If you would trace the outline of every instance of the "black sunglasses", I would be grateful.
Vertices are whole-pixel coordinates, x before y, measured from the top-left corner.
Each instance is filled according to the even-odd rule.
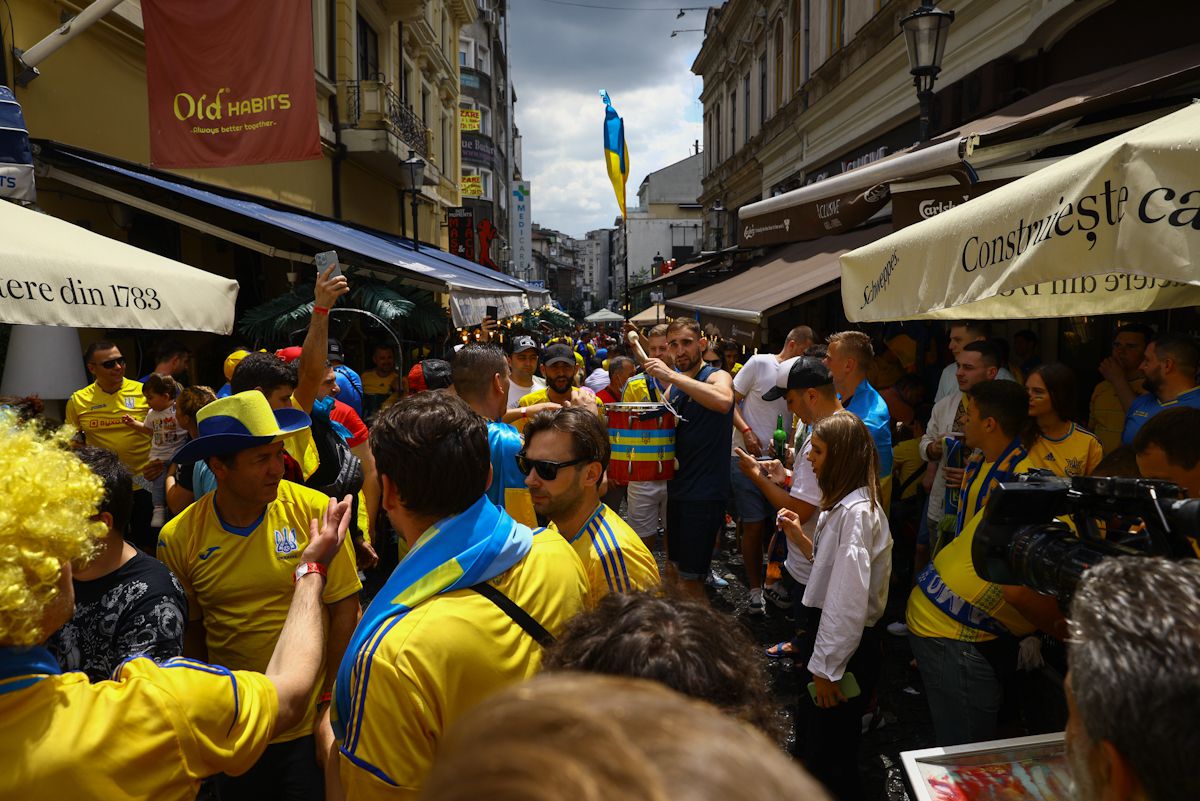
[[[528,476],[532,470],[536,470],[540,478],[545,481],[552,481],[556,479],[559,469],[592,461],[592,459],[586,457],[562,462],[558,462],[546,460],[531,460],[521,452],[515,456],[518,469],[524,475]]]
[[[122,366],[126,364],[126,359],[123,357],[116,357],[118,358],[111,359],[98,363],[92,363],[107,369],[112,369],[118,366]]]

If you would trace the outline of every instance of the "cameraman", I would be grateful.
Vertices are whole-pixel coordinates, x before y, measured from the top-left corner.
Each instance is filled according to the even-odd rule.
[[[1029,469],[1019,437],[1028,415],[1028,397],[1023,386],[1011,381],[989,380],[978,383],[965,392],[969,399],[964,431],[967,448],[977,450],[965,469],[955,538],[939,552],[919,575],[907,605],[907,624],[911,635],[910,644],[922,676],[939,746],[994,739],[1005,680],[1016,670],[1018,640],[1039,628],[1062,640],[1066,634],[1065,622],[1055,600],[1026,587],[996,585],[978,576],[972,561],[972,541],[992,488]]]
[[[1170,481],[1182,487],[1189,498],[1200,498],[1200,409],[1185,407],[1176,407],[1162,412],[1149,419],[1138,431],[1133,440],[1133,445],[1140,474],[1145,478]]]
[[[1181,801],[1200,798],[1200,773],[1193,764],[1200,750],[1200,649],[1200,561],[1191,558],[1176,561],[1147,557],[1108,559],[1084,573],[1072,605],[1067,696],[1070,714],[1066,730],[1067,755],[1078,801]]]

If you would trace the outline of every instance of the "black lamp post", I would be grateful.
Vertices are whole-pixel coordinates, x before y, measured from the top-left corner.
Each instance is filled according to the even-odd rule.
[[[417,198],[421,191],[426,163],[418,157],[415,151],[410,150],[408,159],[402,162],[409,180],[409,191],[413,194],[410,201],[413,229],[412,241],[415,250],[419,250],[419,236]]]
[[[932,2],[923,2],[919,8],[899,21],[905,37],[910,65],[910,71],[914,78],[920,109],[920,141],[927,141],[931,135],[934,93],[933,88],[940,71],[950,25],[954,19],[954,12],[936,9]]]
[[[720,251],[723,247],[723,239],[726,210],[723,205],[721,200],[717,199],[713,204],[709,212],[709,224],[714,233],[714,249]]]

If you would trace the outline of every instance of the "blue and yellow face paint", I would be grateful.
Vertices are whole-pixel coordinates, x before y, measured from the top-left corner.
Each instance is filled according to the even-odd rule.
[[[622,218],[626,218],[626,184],[629,172],[629,158],[625,140],[624,125],[623,119],[616,112],[606,91],[601,89],[600,94],[606,107],[604,126],[604,151],[607,169],[620,209]]]

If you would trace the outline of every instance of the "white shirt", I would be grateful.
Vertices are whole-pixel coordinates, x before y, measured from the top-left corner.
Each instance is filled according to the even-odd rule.
[[[951,362],[944,369],[940,378],[934,401],[935,405],[948,395],[958,390],[957,377],[957,362]],[[1004,380],[1015,381],[1013,374],[1005,367],[1000,367],[996,376],[996,380]]]
[[[746,425],[750,427],[765,450],[771,442],[779,415],[783,415],[783,425],[790,441],[791,415],[787,409],[786,401],[783,397],[771,402],[763,400],[762,395],[777,385],[777,379],[783,370],[790,370],[794,358],[780,363],[774,354],[756,354],[749,359],[733,378],[734,390],[744,397],[740,409]]]
[[[522,386],[512,379],[510,374],[510,386],[508,396],[508,402],[507,409],[517,408],[520,399],[526,395],[545,388],[546,384],[545,380],[535,375],[532,378],[532,385],[528,387]]]
[[[588,375],[584,382],[584,386],[595,393],[599,392],[609,385],[610,379],[608,371],[601,368],[597,368]]]
[[[811,437],[807,437],[797,452],[793,466],[791,496],[810,504],[818,509],[820,508],[821,493],[816,476],[808,459],[808,455],[811,450]],[[812,563],[801,553],[800,549],[789,542],[787,555],[784,566],[790,575],[800,584],[807,584],[812,571]],[[814,535],[819,514],[814,513],[800,528],[811,539]]]
[[[839,681],[858,646],[864,629],[877,623],[885,610],[891,566],[892,541],[886,516],[879,505],[871,503],[864,486],[848,494],[831,509],[821,513],[814,538],[814,563],[803,601],[805,606],[822,610],[813,653],[808,665],[810,672],[832,681]]]
[[[921,457],[927,462],[931,461],[928,451],[929,446],[953,432],[954,421],[963,393],[957,389],[936,403],[932,410],[929,423],[918,447]],[[931,521],[939,521],[943,518],[946,485],[944,471],[946,460],[945,449],[938,463],[930,492],[927,517]]]

